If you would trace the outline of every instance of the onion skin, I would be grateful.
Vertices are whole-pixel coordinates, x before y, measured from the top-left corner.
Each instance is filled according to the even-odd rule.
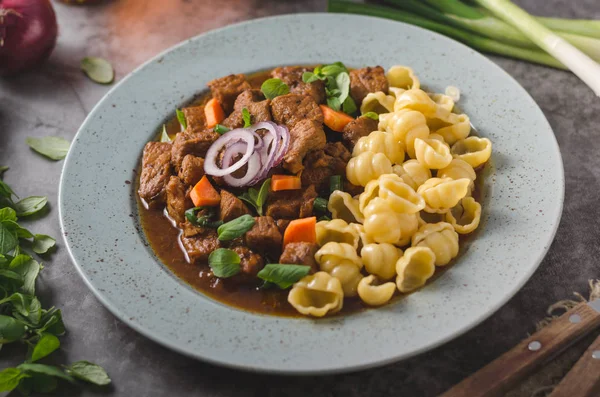
[[[58,27],[54,10],[49,0],[0,0],[0,75],[7,76],[38,66],[49,57],[55,46],[58,33]]]

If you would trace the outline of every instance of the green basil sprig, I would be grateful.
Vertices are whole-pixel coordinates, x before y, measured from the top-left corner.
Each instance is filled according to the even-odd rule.
[[[184,113],[180,109],[176,109],[176,115],[179,122],[182,128],[182,130],[185,130],[187,127],[187,121]]]
[[[290,91],[289,86],[280,79],[276,78],[272,78],[264,81],[261,86],[261,90],[267,99],[274,99],[275,97],[288,94]]]
[[[231,277],[239,273],[241,269],[240,264],[241,260],[238,254],[232,250],[224,248],[218,248],[209,255],[208,262],[215,276],[221,278],[226,278]]]
[[[366,117],[376,121],[380,120],[379,119],[379,115],[376,113],[371,111],[363,114],[362,113],[362,117]]]
[[[242,110],[242,116],[244,123],[244,128],[247,128],[251,126],[252,124],[251,115],[249,111],[245,106]]]
[[[325,81],[325,86],[327,105],[331,108],[337,111],[341,110],[348,114],[352,114],[357,111],[357,107],[354,101],[350,95],[350,82],[349,71],[342,62],[335,62],[335,63],[314,68],[313,72],[304,72],[302,78],[304,83],[311,83],[318,80]]]
[[[245,192],[241,195],[238,198],[244,201],[255,208],[259,216],[263,216],[263,208],[268,196],[270,189],[271,182],[271,178],[267,178],[263,183],[259,191],[253,188],[249,188],[247,192]]]
[[[218,219],[218,212],[216,207],[205,207],[201,206],[191,208],[185,211],[185,216],[187,220],[195,226],[205,227],[214,229],[220,227],[224,222]]]
[[[250,215],[246,214],[239,217],[218,227],[217,231],[218,235],[218,239],[221,241],[230,241],[234,239],[242,236],[253,227],[256,222],[254,218]]]
[[[291,264],[267,264],[257,275],[257,277],[265,281],[265,285],[275,285],[282,289],[288,289],[295,283],[301,279],[309,273],[311,268],[310,266]]]
[[[66,157],[70,146],[70,142],[60,137],[46,136],[47,137],[37,138],[30,137],[26,138],[26,142],[30,147],[30,148],[48,158],[54,160],[60,160]]]

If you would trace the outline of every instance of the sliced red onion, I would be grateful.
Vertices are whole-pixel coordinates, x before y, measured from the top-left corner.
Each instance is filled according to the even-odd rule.
[[[260,156],[257,151],[250,156],[250,157],[246,174],[241,178],[236,178],[230,174],[224,176],[223,178],[226,183],[231,186],[236,187],[240,187],[244,186],[251,185],[261,171],[261,167]]]
[[[281,142],[274,161],[273,166],[279,165],[282,161],[289,148],[290,140],[290,134],[288,129],[284,126],[277,125],[278,132],[281,138]]]
[[[249,160],[255,150],[255,137],[248,129],[238,128],[224,134],[215,141],[208,150],[205,159],[204,167],[206,174],[216,176],[224,176],[236,171],[243,167]],[[222,149],[240,141],[246,142],[246,150],[241,159],[235,163],[225,168],[219,168],[217,164],[217,157]]]
[[[231,166],[233,158],[237,155],[242,154],[246,152],[247,146],[246,142],[240,141],[233,143],[226,148],[223,154],[222,163],[222,167],[227,167]]]

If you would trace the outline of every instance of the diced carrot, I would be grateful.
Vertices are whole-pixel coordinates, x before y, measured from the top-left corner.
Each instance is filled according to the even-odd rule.
[[[283,242],[284,248],[288,243],[295,242],[303,242],[316,243],[316,217],[311,217],[307,218],[297,219],[290,222],[284,233],[284,237]]]
[[[329,107],[325,105],[319,105],[322,111],[324,116],[324,124],[331,129],[338,132],[343,132],[344,127],[349,123],[355,119],[347,114],[340,111],[336,111]]]
[[[190,193],[190,197],[196,207],[205,206],[216,206],[220,204],[220,195],[217,191],[212,185],[208,179],[205,175],[193,188]]]
[[[292,190],[296,190],[301,188],[301,181],[300,177],[296,176],[286,175],[273,175],[271,178],[271,191]]]
[[[225,119],[225,114],[221,105],[216,98],[211,98],[206,104],[204,109],[206,118],[207,128],[212,128],[221,122]]]

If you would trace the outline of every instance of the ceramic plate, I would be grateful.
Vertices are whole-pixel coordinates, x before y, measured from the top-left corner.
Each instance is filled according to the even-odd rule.
[[[534,101],[518,83],[488,59],[455,41],[413,26],[376,18],[334,14],[307,14],[275,17],[234,25],[195,37],[161,54],[129,75],[100,101],[79,130],[66,160],[60,186],[60,216],[66,243],[78,271],[99,300],[120,319],[149,338],[178,352],[217,364],[249,370],[300,374],[342,372],[384,364],[423,352],[460,335],[492,314],[520,289],[536,269],[551,244],[560,218],[564,191],[562,160],[551,127]],[[383,308],[328,319],[286,318],[256,314],[232,308],[211,299],[185,285],[156,259],[139,226],[133,182],[143,147],[166,119],[207,85],[207,81],[232,73],[247,73],[283,65],[328,63],[341,60],[349,67],[410,65],[428,89],[441,93],[449,84],[461,88],[460,108],[468,114],[481,135],[491,139],[495,147],[485,186],[483,228],[455,266],[425,288]]]

